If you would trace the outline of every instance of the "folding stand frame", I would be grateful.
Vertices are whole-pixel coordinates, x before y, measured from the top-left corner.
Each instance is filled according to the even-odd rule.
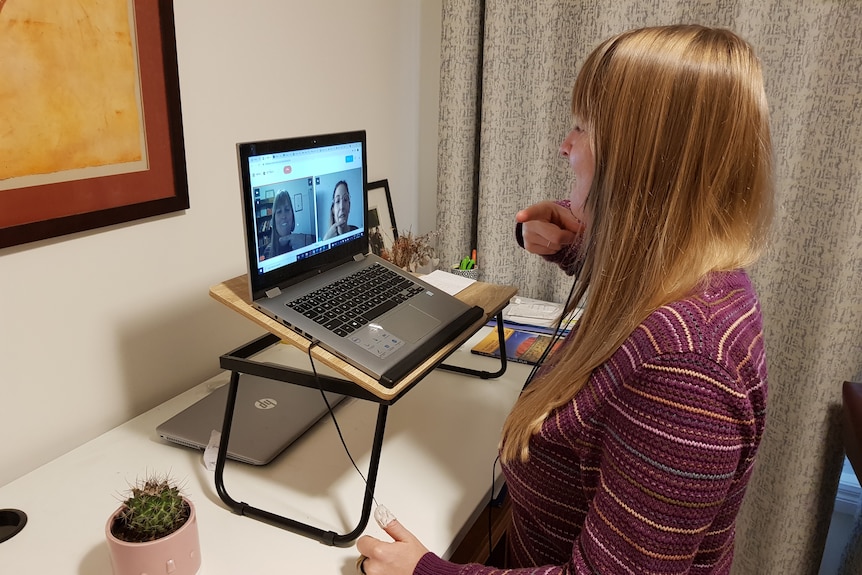
[[[235,512],[316,540],[331,546],[346,547],[356,540],[366,527],[370,516],[388,411],[388,407],[405,394],[412,386],[407,387],[392,399],[383,399],[349,380],[314,374],[304,370],[253,361],[247,358],[281,341],[277,335],[267,334],[220,357],[220,364],[223,369],[232,371],[215,471],[215,487],[220,498]],[[374,402],[379,404],[375,430],[360,521],[352,531],[344,534],[324,530],[253,506],[233,499],[228,493],[224,484],[224,469],[226,462],[231,428],[241,374],[249,374],[297,385],[319,389]],[[494,373],[440,363],[435,367],[485,379],[500,377],[505,373],[507,364],[502,312],[496,313],[501,355],[501,368]]]

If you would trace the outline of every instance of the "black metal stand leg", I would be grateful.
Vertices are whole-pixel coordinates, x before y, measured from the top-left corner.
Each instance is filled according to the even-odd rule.
[[[261,521],[317,540],[327,545],[345,547],[353,543],[365,529],[370,516],[381,452],[388,408],[386,404],[379,404],[377,420],[366,484],[361,517],[355,529],[345,534],[328,531],[254,507],[244,502],[238,502],[229,495],[225,487],[223,474],[227,456],[232,420],[239,386],[240,372],[232,371],[215,471],[215,484],[218,495],[235,513],[253,518]]]
[[[507,366],[507,362],[505,342],[505,334],[503,326],[503,319],[502,310],[497,314],[496,319],[499,343],[501,368],[496,372],[490,372],[482,370],[476,370],[459,366],[443,364],[438,365],[437,368],[449,371],[475,376],[484,379],[498,378],[505,373]]]

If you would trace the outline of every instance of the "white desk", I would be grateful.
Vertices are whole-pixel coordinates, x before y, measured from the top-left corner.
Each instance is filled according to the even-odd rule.
[[[0,572],[11,574],[62,574],[110,575],[111,570],[104,533],[105,524],[129,485],[149,471],[168,472],[185,483],[185,491],[197,505],[202,557],[201,575],[252,573],[260,575],[271,573],[355,574],[356,549],[332,547],[229,511],[215,491],[212,473],[204,469],[200,452],[163,443],[155,432],[155,426],[230,379],[225,372],[97,438],[0,489],[0,508],[22,509],[29,517],[25,529],[0,545]],[[506,374],[497,380],[483,380],[437,369],[390,407],[375,494],[377,502],[386,506],[432,550],[447,558],[487,502],[500,430],[530,368],[510,361]],[[268,466],[256,467],[228,461],[224,479],[234,497],[337,533],[351,529],[359,522],[364,484],[346,456],[331,421],[326,418]],[[377,409],[374,402],[350,399],[335,411],[348,446],[361,471],[367,469]],[[489,331],[483,328],[448,358],[447,363],[496,370],[499,361],[470,354],[468,349]],[[308,366],[304,353],[287,345],[276,345],[255,357],[287,365]],[[388,537],[371,521],[365,532],[383,538]]]

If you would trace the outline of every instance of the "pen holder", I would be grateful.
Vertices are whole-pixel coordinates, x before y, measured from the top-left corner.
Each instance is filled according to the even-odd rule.
[[[472,269],[466,270],[459,269],[459,265],[455,264],[451,269],[451,273],[474,280],[478,280],[480,271],[478,267],[473,267]]]

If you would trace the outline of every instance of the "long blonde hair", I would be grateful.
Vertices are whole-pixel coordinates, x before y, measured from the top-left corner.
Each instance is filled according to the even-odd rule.
[[[594,178],[584,208],[591,222],[581,244],[582,268],[567,308],[568,312],[590,292],[573,338],[521,395],[504,424],[501,448],[503,461],[528,460],[529,442],[552,410],[569,402],[588,380],[593,370],[605,362],[652,311],[689,293],[704,282],[710,272],[742,268],[755,261],[764,247],[772,214],[772,152],[768,109],[759,62],[749,44],[728,30],[683,25],[635,29],[606,40],[589,55],[573,87],[572,112],[590,136],[596,164]]]

